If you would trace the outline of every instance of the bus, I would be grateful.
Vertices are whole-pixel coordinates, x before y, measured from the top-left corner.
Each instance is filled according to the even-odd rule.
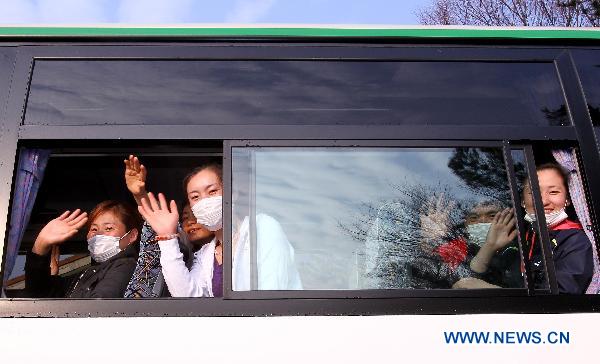
[[[295,27],[186,27],[0,27],[0,240],[2,244],[0,317],[327,316],[445,314],[593,313],[600,307],[600,271],[598,263],[598,219],[600,212],[600,32],[592,29],[373,27]],[[223,296],[218,298],[167,297],[151,294],[138,298],[91,299],[28,297],[25,285],[26,258],[44,224],[70,209],[90,210],[100,201],[111,199],[133,201],[123,179],[124,159],[135,154],[148,170],[147,187],[176,201],[180,209],[186,203],[181,183],[188,172],[202,163],[222,163],[224,242],[233,240],[239,216],[249,218],[249,285],[241,289],[234,284],[234,252],[228,243],[223,250]],[[563,294],[544,209],[535,167],[548,162],[559,164],[571,174],[569,215],[576,219],[589,239],[594,272],[579,294]],[[495,258],[510,260],[489,287],[462,288],[455,283],[468,276],[468,249],[479,247],[469,223],[469,216],[482,209],[494,210],[486,223],[504,208],[514,214],[514,238]],[[286,236],[301,284],[293,289],[272,289],[260,282],[266,266],[262,264],[260,216],[275,221]],[[91,264],[84,231],[59,247],[58,276],[75,276]],[[541,240],[540,259],[535,268],[527,263],[527,213],[534,215],[531,227]],[[533,211],[524,210],[524,189],[531,189]]]

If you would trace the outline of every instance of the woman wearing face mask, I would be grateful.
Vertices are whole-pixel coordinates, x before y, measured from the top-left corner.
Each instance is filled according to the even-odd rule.
[[[177,223],[178,217],[177,208],[173,200],[168,205],[164,195],[158,194],[158,200],[150,193],[138,208],[143,217],[157,233],[161,252],[161,264],[166,283],[172,295],[178,297],[222,296],[223,231],[222,224],[222,170],[220,165],[210,164],[196,169],[185,178],[184,185],[192,211],[198,222],[214,233],[215,237],[211,242],[205,245],[197,252],[191,270],[186,268],[176,243]],[[258,289],[281,290],[298,289],[302,288],[293,260],[293,250],[278,222],[267,215],[259,214],[257,218],[257,229]],[[250,264],[249,223],[247,217],[234,229],[232,248],[233,254],[232,280],[233,290],[250,290]]]
[[[141,223],[139,216],[133,207],[121,202],[108,200],[100,203],[92,211],[89,216],[78,209],[72,212],[67,211],[44,226],[38,235],[32,249],[28,254],[25,267],[26,277],[26,288],[32,297],[104,298],[121,298],[136,265],[138,250],[137,244],[139,227]],[[82,274],[71,277],[62,277],[50,274],[50,254],[52,247],[63,243],[75,235],[89,221],[87,237],[88,247],[93,263]]]
[[[591,244],[582,227],[577,221],[571,220],[565,210],[570,204],[568,193],[568,174],[558,164],[549,163],[541,165],[536,168],[551,248],[559,293],[584,294],[593,276],[593,256]],[[525,183],[523,194],[523,203],[526,213],[525,218],[529,224],[526,236],[527,243],[523,250],[532,271],[535,286],[540,288],[544,286],[545,279],[541,248],[539,238],[531,226],[535,219],[535,214],[531,189],[529,183]]]
[[[198,223],[192,212],[190,205],[187,202],[182,209],[181,220],[181,229],[185,234],[183,237],[184,243],[192,252],[196,252],[204,245],[209,242],[214,238],[214,234]],[[125,179],[126,185],[138,205],[141,205],[141,199],[147,197],[146,185],[147,169],[140,161],[138,157],[131,155],[124,160],[125,168]],[[149,235],[155,236],[153,230]]]
[[[160,249],[156,241],[156,233],[148,223],[144,222],[142,229],[140,245],[140,251],[137,265],[125,292],[125,298],[132,298],[169,296],[168,288],[165,283],[160,262]],[[181,226],[177,229],[179,233],[178,239],[179,247],[188,268],[193,264],[193,254],[199,250],[202,246],[210,242],[214,237],[213,233],[197,223],[196,219],[192,213],[190,206],[186,204],[183,208]],[[147,170],[137,156],[131,155],[124,162],[125,168],[124,175],[126,185],[139,206],[143,198],[147,198],[146,184]]]
[[[565,210],[570,203],[568,197],[568,175],[559,165],[551,163],[541,165],[536,168],[545,216],[547,226],[552,249],[552,253],[559,293],[584,294],[593,276],[593,258],[591,244],[580,224],[570,219]],[[524,249],[525,258],[532,271],[535,288],[544,288],[545,276],[541,248],[539,240],[532,223],[536,220],[530,183],[526,180],[522,198],[528,224]],[[511,227],[514,229],[514,217],[502,219],[503,226],[496,239],[490,243],[491,250],[503,248],[508,243],[504,236]],[[487,269],[492,253],[479,254],[470,265],[474,271]],[[487,283],[473,280],[473,285],[465,288],[480,288]]]

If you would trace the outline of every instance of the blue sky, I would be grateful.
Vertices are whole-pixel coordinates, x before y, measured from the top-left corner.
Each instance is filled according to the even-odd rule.
[[[285,23],[322,24],[378,24],[401,25],[419,24],[414,11],[432,2],[432,0],[245,0],[219,0],[215,1],[199,0],[0,0],[0,24],[44,23],[59,24],[121,23],[134,24],[217,23]]]

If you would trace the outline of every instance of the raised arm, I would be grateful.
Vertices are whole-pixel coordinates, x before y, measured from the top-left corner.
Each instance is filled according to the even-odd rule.
[[[67,211],[62,214],[45,225],[38,235],[31,251],[27,254],[27,258],[25,266],[26,278],[26,287],[31,297],[63,297],[68,286],[70,286],[71,279],[64,279],[57,275],[52,276],[51,251],[59,245],[75,235],[79,229],[83,227],[87,221],[87,214],[78,210],[71,212]],[[58,267],[56,267],[56,273],[58,273]]]
[[[139,159],[135,155],[130,155],[129,158],[124,160],[125,167],[125,171],[124,176],[126,185],[128,189],[132,194],[138,206],[141,206],[141,200],[147,197],[147,193],[145,184],[146,182],[147,171],[144,165],[140,163]]]
[[[197,297],[209,295],[207,284],[201,277],[202,271],[199,261],[194,262],[191,272],[186,266],[176,236],[179,216],[175,202],[172,199],[168,205],[164,195],[160,192],[157,200],[152,193],[148,193],[148,197],[141,200],[141,204],[138,208],[140,213],[156,233],[159,239],[158,243],[160,247],[161,253],[160,259],[163,275],[167,284],[169,291],[173,297]]]
[[[87,213],[78,209],[72,212],[66,210],[63,214],[47,223],[38,235],[33,245],[32,252],[38,255],[44,256],[48,254],[52,248],[52,246],[60,244],[66,241],[75,235],[87,222]]]
[[[515,219],[512,209],[505,209],[496,214],[492,222],[487,236],[486,241],[477,254],[470,262],[470,268],[477,273],[485,273],[494,254],[499,250],[507,246],[510,242],[514,240],[517,234]]]
[[[59,270],[60,250],[58,245],[54,245],[51,250],[50,265],[50,274],[54,276],[59,274]]]

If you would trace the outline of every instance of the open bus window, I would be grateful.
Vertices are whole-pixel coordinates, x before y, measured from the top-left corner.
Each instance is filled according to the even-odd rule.
[[[53,290],[35,290],[26,286],[27,278],[25,274],[26,264],[37,236],[46,224],[59,216],[65,211],[79,209],[88,213],[102,201],[115,200],[127,203],[132,207],[132,211],[137,214],[135,201],[126,186],[124,178],[124,160],[129,152],[135,152],[135,148],[127,149],[101,148],[78,148],[54,150],[50,156],[44,171],[35,172],[43,176],[33,206],[28,224],[24,230],[5,290],[8,297],[45,297],[58,298],[68,296],[74,286]],[[221,161],[221,143],[212,144],[205,141],[206,149],[195,149],[194,153],[170,152],[170,147],[162,147],[148,148],[139,155],[148,171],[146,183],[148,191],[165,193],[169,197],[177,200],[182,218],[187,216],[184,207],[185,196],[181,183],[185,175],[196,166],[211,161]],[[91,220],[86,225],[79,228],[79,232],[58,246],[55,271],[52,278],[46,282],[74,281],[95,264],[91,258],[88,243],[88,230]],[[163,283],[147,290],[134,286],[137,290],[124,297],[157,297],[168,296],[168,290]],[[182,253],[191,260],[195,249],[194,242],[187,239],[181,245]],[[140,218],[139,228],[136,224],[137,234],[145,233],[146,229],[142,227]],[[134,282],[134,273],[138,271],[136,265],[136,270],[129,273],[127,281]],[[157,255],[155,264],[157,268],[152,273],[161,273]],[[131,255],[132,259],[136,260],[138,255]],[[46,259],[53,253],[43,255]]]
[[[595,252],[595,241],[589,207],[589,196],[585,191],[585,174],[581,167],[578,148],[569,143],[555,142],[539,142],[534,144],[532,150],[535,157],[535,165],[539,196],[539,212],[534,218],[531,214],[536,193],[529,179],[519,187],[523,200],[525,219],[524,253],[530,269],[532,283],[536,289],[551,289],[563,294],[579,294],[597,292],[597,256]],[[547,272],[541,272],[539,266],[544,264],[543,259],[548,266]],[[547,230],[548,240],[539,237],[546,233],[542,230]],[[513,159],[518,159],[513,150]]]
[[[526,158],[522,148],[512,149],[512,162],[507,165],[501,147],[445,147],[411,148],[389,147],[261,147],[238,146],[233,141],[231,162],[232,212],[231,224],[232,272],[233,291],[266,290],[447,289],[486,288],[525,288],[525,266],[533,258],[523,259],[529,238],[518,234],[517,217],[523,218],[527,187]],[[30,219],[20,246],[20,254],[10,277],[8,297],[22,297],[24,260],[41,228],[63,211],[78,208],[88,212],[100,201],[111,199],[134,202],[123,180],[123,153],[62,152],[51,154]],[[208,162],[220,162],[222,150],[216,148],[210,152],[182,155],[163,153],[143,153],[139,156],[148,170],[147,187],[149,191],[162,192],[169,198],[186,201],[180,182],[193,168]],[[80,275],[90,264],[85,228],[61,247],[57,274],[66,277]],[[536,278],[532,280],[535,289],[549,290],[549,278],[542,258],[536,266]],[[167,291],[138,292],[130,297],[158,297],[169,295]],[[517,193],[511,193],[507,168],[513,168]],[[180,217],[194,220],[193,213],[180,202]],[[535,223],[520,221],[538,237],[542,235]],[[482,260],[482,253],[493,245],[493,254]]]
[[[476,279],[488,287],[522,288],[524,284],[515,220],[510,218],[514,209],[504,160],[501,148],[445,148],[247,147],[234,147],[232,151],[232,228],[234,244],[232,285],[234,290],[283,290],[294,289],[317,290],[433,288],[474,288],[461,286],[465,278]],[[472,268],[472,260],[484,246],[496,214],[504,214],[502,227],[496,220],[494,230],[504,229],[509,232],[503,241],[493,241],[499,247],[484,269]]]

